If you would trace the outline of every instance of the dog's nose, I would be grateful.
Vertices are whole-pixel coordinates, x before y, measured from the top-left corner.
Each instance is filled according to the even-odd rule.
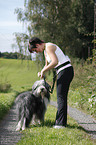
[[[41,91],[42,93],[44,90],[44,88],[42,88]]]

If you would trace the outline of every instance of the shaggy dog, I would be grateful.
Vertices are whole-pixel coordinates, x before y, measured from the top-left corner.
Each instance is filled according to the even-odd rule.
[[[33,84],[32,89],[32,91],[28,91],[20,94],[18,95],[15,102],[17,107],[18,115],[18,123],[16,129],[16,131],[23,130],[27,127],[28,127],[32,119],[32,123],[35,124],[37,120],[38,123],[44,122],[44,117],[47,107],[47,105],[50,101],[50,94],[48,90],[48,86],[49,86],[46,82],[46,86],[44,80],[39,80],[41,81],[37,81]],[[47,89],[46,87],[47,85]]]

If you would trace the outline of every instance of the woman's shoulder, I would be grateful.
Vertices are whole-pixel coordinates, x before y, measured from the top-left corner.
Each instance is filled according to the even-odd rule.
[[[47,45],[46,46],[45,50],[48,51],[52,50],[55,51],[56,49],[56,45],[50,42],[49,42],[45,44]]]
[[[47,45],[45,46],[56,46],[56,44],[49,42],[45,44]]]

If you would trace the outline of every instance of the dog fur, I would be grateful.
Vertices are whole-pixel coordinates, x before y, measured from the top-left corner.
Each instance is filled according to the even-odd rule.
[[[47,110],[47,106],[50,101],[50,94],[48,90],[46,89],[45,85],[44,80],[39,80],[34,83],[32,87],[32,91],[30,91],[24,92],[18,95],[15,102],[17,107],[16,106],[18,113],[18,123],[16,129],[16,131],[23,130],[27,127],[28,127],[32,119],[32,123],[35,124],[36,122],[39,123],[44,122],[44,118],[46,110]]]

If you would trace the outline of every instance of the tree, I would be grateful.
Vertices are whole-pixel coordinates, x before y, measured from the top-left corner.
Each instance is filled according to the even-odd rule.
[[[28,27],[27,28],[29,37],[35,36],[39,37],[45,41],[46,42],[50,41],[59,45],[64,52],[69,53],[74,56],[82,58],[86,58],[88,53],[87,52],[88,47],[91,43],[93,38],[90,37],[90,36],[93,32],[93,25],[94,5],[94,1],[92,0],[35,0],[25,0],[25,10],[20,9],[16,9],[15,11],[17,14],[19,22],[20,21],[27,23]]]
[[[19,53],[21,54],[21,58],[23,61],[24,53],[25,55],[27,50],[28,44],[28,38],[29,38],[27,34],[19,33],[15,33],[15,36],[18,48],[19,48]]]
[[[83,56],[83,58],[87,58],[88,56],[88,47],[92,47],[93,34],[94,28],[94,1],[92,0],[73,0],[72,7],[72,17],[71,30],[73,30],[73,33],[72,38],[73,36],[72,42],[73,42],[71,47],[70,48],[70,49],[74,47],[75,52],[75,56],[82,58]],[[75,34],[75,39],[74,37]],[[77,50],[76,48],[77,46]]]
[[[26,0],[25,7],[25,11],[22,11],[22,9],[16,9],[15,11],[18,15],[18,20],[25,22],[25,23],[28,22],[28,29],[29,35],[30,37],[35,35],[46,41],[51,41],[55,43],[61,47],[64,50],[66,46],[66,27],[68,24],[69,23],[68,20],[70,17],[71,10],[70,12],[70,10],[71,0],[64,0],[66,1],[60,0],[36,0],[38,1],[30,0]]]

